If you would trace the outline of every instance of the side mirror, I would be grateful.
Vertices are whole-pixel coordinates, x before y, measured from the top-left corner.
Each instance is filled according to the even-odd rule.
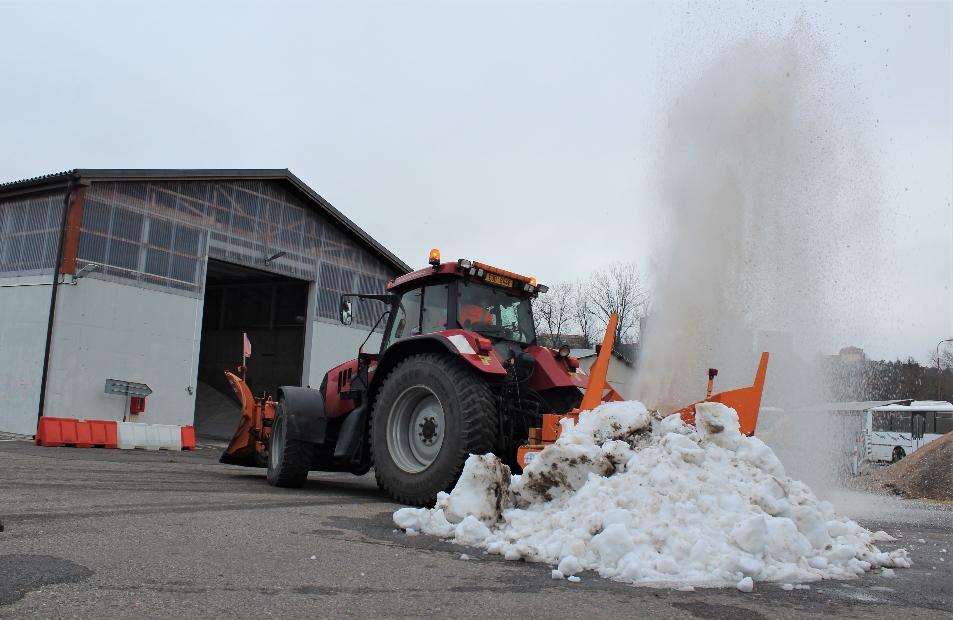
[[[352,311],[352,306],[350,301],[342,297],[340,304],[340,320],[342,324],[347,325],[351,325],[353,316]]]

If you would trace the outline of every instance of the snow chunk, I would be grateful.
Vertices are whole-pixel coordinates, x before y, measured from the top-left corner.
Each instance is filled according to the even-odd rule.
[[[735,411],[720,403],[714,402],[702,402],[695,405],[697,431],[702,438],[721,447],[729,449],[736,449],[741,443],[744,436],[740,433],[738,418]]]
[[[510,469],[493,454],[471,455],[467,460],[456,486],[446,498],[444,511],[448,520],[452,522],[459,522],[469,515],[474,516],[485,524],[492,525],[498,521],[504,504],[509,503],[509,486],[511,475]]]
[[[750,592],[757,581],[775,581],[785,589],[804,589],[803,582],[854,577],[871,570],[910,567],[906,549],[883,552],[872,544],[893,538],[883,532],[872,533],[855,522],[836,515],[830,502],[820,501],[805,484],[789,478],[772,450],[758,439],[740,434],[736,412],[720,403],[696,404],[697,428],[683,423],[678,415],[655,418],[638,402],[604,403],[580,415],[577,425],[565,419],[560,439],[540,452],[520,476],[511,476],[508,468],[493,455],[471,455],[454,490],[440,494],[433,509],[404,508],[394,512],[394,523],[409,533],[419,532],[478,547],[507,559],[543,562],[554,568],[551,578],[577,580],[576,573],[594,569],[600,576],[624,582],[681,587],[723,585]]]

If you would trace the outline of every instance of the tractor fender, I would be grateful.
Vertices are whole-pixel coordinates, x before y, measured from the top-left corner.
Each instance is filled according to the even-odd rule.
[[[488,355],[478,355],[475,341],[476,335],[466,330],[455,329],[412,337],[400,340],[389,346],[382,355],[376,368],[371,387],[372,394],[376,392],[376,388],[398,362],[412,355],[427,353],[440,353],[452,355],[466,362],[474,369],[484,374],[499,376],[505,376],[507,373],[495,351],[491,351]]]
[[[570,368],[564,361],[557,358],[553,349],[532,345],[525,350],[534,357],[536,369],[529,384],[530,389],[537,391],[542,391],[547,389],[563,387],[572,387],[584,389],[588,386],[588,375],[581,369]]]
[[[368,417],[368,406],[366,402],[360,405],[346,415],[339,431],[334,451],[334,458],[346,458],[352,462],[360,462],[363,443],[362,441],[366,433]]]
[[[286,431],[288,439],[297,440],[318,444],[324,443],[327,425],[323,396],[319,390],[295,386],[281,386],[278,391],[279,400],[282,404],[282,411],[286,418]]]

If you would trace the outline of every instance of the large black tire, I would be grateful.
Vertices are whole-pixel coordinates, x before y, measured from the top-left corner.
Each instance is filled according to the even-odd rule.
[[[378,486],[399,502],[414,505],[433,505],[438,492],[449,490],[456,482],[469,455],[491,452],[497,440],[498,412],[486,380],[460,360],[448,355],[420,354],[408,358],[396,366],[386,378],[374,405],[371,421],[371,449]],[[395,422],[400,420],[404,401],[424,389],[439,401],[444,426],[438,452],[429,465],[420,465],[421,471],[409,471],[405,459],[390,453],[395,439],[388,440],[389,433],[400,432]]]
[[[267,466],[267,480],[272,486],[298,488],[304,485],[311,465],[313,452],[313,445],[304,441],[288,439],[286,431],[287,424],[283,397],[279,402],[273,422],[269,445],[269,452]]]

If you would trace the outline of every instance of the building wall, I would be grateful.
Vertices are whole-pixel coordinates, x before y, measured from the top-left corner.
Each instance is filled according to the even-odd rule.
[[[358,330],[342,325],[319,321],[314,323],[314,327],[310,353],[310,367],[308,385],[314,388],[318,388],[326,372],[333,367],[357,357],[358,349],[368,334],[369,328]],[[380,332],[375,332],[368,341],[365,349],[375,352],[379,350],[382,336]]]
[[[36,429],[43,361],[49,314],[52,276],[0,277],[0,357],[0,431],[32,435]]]
[[[201,300],[93,278],[82,278],[76,286],[61,285],[59,295],[47,396],[47,415],[67,417],[121,420],[129,408],[125,397],[104,394],[105,379],[120,379],[145,383],[154,390],[146,400],[146,412],[135,421],[162,424],[192,424],[194,419],[194,397],[200,349]],[[356,356],[358,349],[368,332],[318,320],[312,329],[308,386],[318,388],[327,370]],[[44,343],[41,337],[35,357],[39,366],[23,369],[22,376],[35,379],[37,395]],[[35,428],[36,398],[25,407],[29,414],[21,432],[32,434]],[[374,333],[367,346],[373,351],[380,346],[380,333]],[[49,287],[35,287],[45,292],[47,308]],[[46,311],[41,313],[44,335]]]
[[[53,274],[62,221],[64,193],[57,193],[0,200],[0,431],[32,435],[36,428]]]
[[[121,420],[129,408],[126,396],[104,394],[105,379],[117,379],[141,382],[150,386],[154,392],[146,400],[146,412],[133,421],[167,424],[192,424],[193,418],[202,306],[200,299],[87,277],[80,279],[76,285],[61,285],[59,290],[50,364],[45,415],[53,416]]]

